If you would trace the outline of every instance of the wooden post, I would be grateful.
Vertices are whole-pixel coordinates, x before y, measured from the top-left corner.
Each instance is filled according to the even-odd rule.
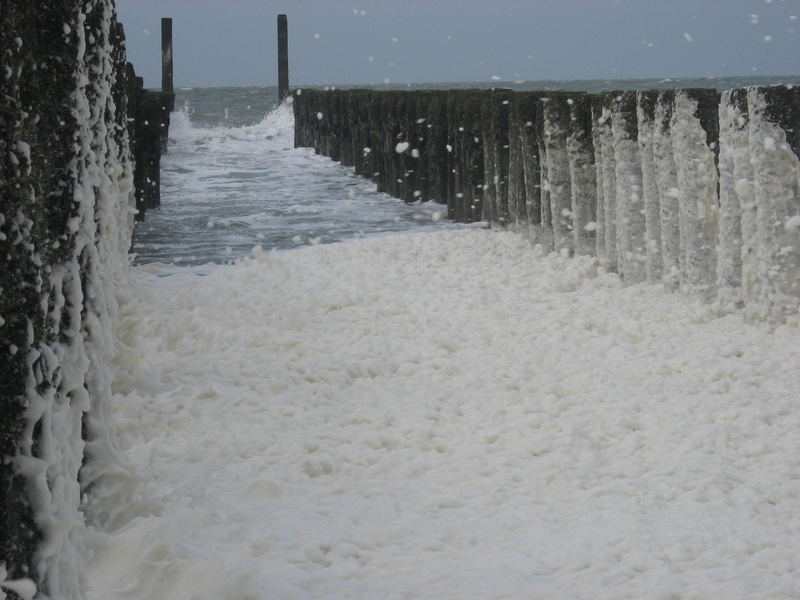
[[[172,38],[172,18],[161,18],[161,25],[162,53],[162,91],[170,94],[174,93],[173,84],[173,61]]]
[[[170,115],[174,108],[175,99],[173,81],[173,55],[172,32],[172,18],[161,18],[162,61],[162,79],[160,99],[161,104],[160,119],[160,136],[161,152],[166,154],[168,145],[168,139],[169,121]],[[158,205],[157,201],[154,206]]]
[[[278,38],[278,88],[280,101],[283,101],[289,94],[288,48],[288,29],[287,16],[284,14],[279,14],[277,18]]]

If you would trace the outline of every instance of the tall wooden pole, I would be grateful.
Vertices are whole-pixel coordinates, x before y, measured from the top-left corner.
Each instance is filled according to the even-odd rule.
[[[277,16],[278,40],[278,88],[280,101],[283,101],[289,94],[288,46],[288,28],[287,17],[284,13]]]
[[[172,18],[161,18],[161,25],[162,47],[162,91],[170,94],[174,93],[173,84],[173,60],[172,37]]]

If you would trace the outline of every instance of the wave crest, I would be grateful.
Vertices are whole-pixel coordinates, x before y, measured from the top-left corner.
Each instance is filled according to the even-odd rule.
[[[250,141],[259,141],[275,139],[282,141],[293,141],[294,129],[294,117],[290,101],[285,101],[275,108],[267,113],[261,121],[255,124],[236,127],[227,127],[223,126],[209,127],[198,126],[192,122],[191,115],[193,111],[191,106],[187,100],[181,110],[172,113],[170,127],[170,140],[180,144],[193,144],[206,142],[235,140]]]

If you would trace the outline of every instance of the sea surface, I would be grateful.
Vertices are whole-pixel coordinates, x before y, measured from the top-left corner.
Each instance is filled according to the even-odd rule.
[[[344,167],[305,148],[294,149],[292,110],[287,106],[279,106],[276,87],[223,87],[219,88],[184,88],[176,90],[176,112],[172,115],[168,153],[162,158],[161,207],[147,212],[145,221],[136,224],[133,248],[136,263],[164,262],[192,265],[229,262],[247,256],[259,245],[264,251],[292,249],[310,244],[331,243],[405,231],[466,227],[447,221],[445,206],[431,203],[408,204],[376,191],[375,184],[354,175],[352,168]],[[598,92],[606,90],[710,87],[722,90],[757,85],[800,84],[800,76],[774,77],[719,77],[715,78],[437,83],[363,86],[378,89],[510,88],[516,90],[557,90]]]

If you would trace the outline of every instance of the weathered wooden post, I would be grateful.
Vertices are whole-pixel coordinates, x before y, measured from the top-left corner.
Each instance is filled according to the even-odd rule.
[[[158,97],[161,105],[159,122],[160,132],[160,147],[161,153],[166,153],[168,146],[168,136],[170,116],[174,109],[175,100],[173,80],[173,55],[172,32],[172,18],[161,18],[162,65],[162,75],[161,92]],[[156,192],[156,202],[152,205],[157,207],[160,202],[158,199],[160,194]]]
[[[162,92],[171,94],[174,92],[173,85],[173,62],[172,39],[172,18],[161,18],[162,63],[162,82],[161,86]]]
[[[676,91],[671,128],[676,165],[677,182],[679,191],[678,205],[679,213],[679,262],[681,291],[689,291],[713,300],[716,295],[717,242],[719,223],[718,173],[717,169],[719,137],[719,110],[720,94],[714,89],[688,89]]]
[[[284,14],[279,14],[277,18],[278,38],[278,82],[279,100],[282,102],[289,94],[288,50],[288,27],[287,16]]]
[[[749,257],[742,270],[749,281],[744,299],[747,303],[746,314],[751,318],[783,319],[797,314],[800,309],[800,229],[798,221],[800,209],[800,197],[797,186],[797,174],[800,170],[800,136],[797,131],[800,120],[800,95],[795,87],[787,86],[748,88],[746,98],[749,114],[749,161],[753,174],[752,187],[737,181],[737,189],[752,197],[747,199],[748,204],[755,202],[755,215],[751,207],[747,206],[747,215],[742,214],[742,229],[746,229],[757,238],[748,240],[746,246],[755,256]],[[698,99],[698,110],[703,120],[703,101]],[[745,162],[746,158],[738,154],[738,162]]]
[[[680,191],[678,181],[675,150],[672,133],[672,120],[675,104],[675,90],[663,90],[658,93],[654,114],[653,147],[656,184],[658,193],[662,265],[662,283],[667,291],[674,291],[678,289],[680,268],[680,243],[679,204]]]
[[[611,114],[611,124],[615,170],[616,192],[616,223],[617,271],[627,281],[631,283],[646,280],[646,267],[647,257],[645,227],[645,209],[642,194],[642,177],[641,158],[638,141],[639,133],[637,115],[636,93],[632,91],[621,91],[609,94],[608,108]]]
[[[645,228],[646,262],[646,277],[648,282],[657,282],[662,280],[661,220],[660,214],[661,208],[657,184],[657,177],[656,156],[654,148],[655,130],[656,125],[655,112],[659,94],[657,90],[640,91],[636,93],[638,132],[638,142],[641,162],[642,184],[642,194],[644,210]]]

